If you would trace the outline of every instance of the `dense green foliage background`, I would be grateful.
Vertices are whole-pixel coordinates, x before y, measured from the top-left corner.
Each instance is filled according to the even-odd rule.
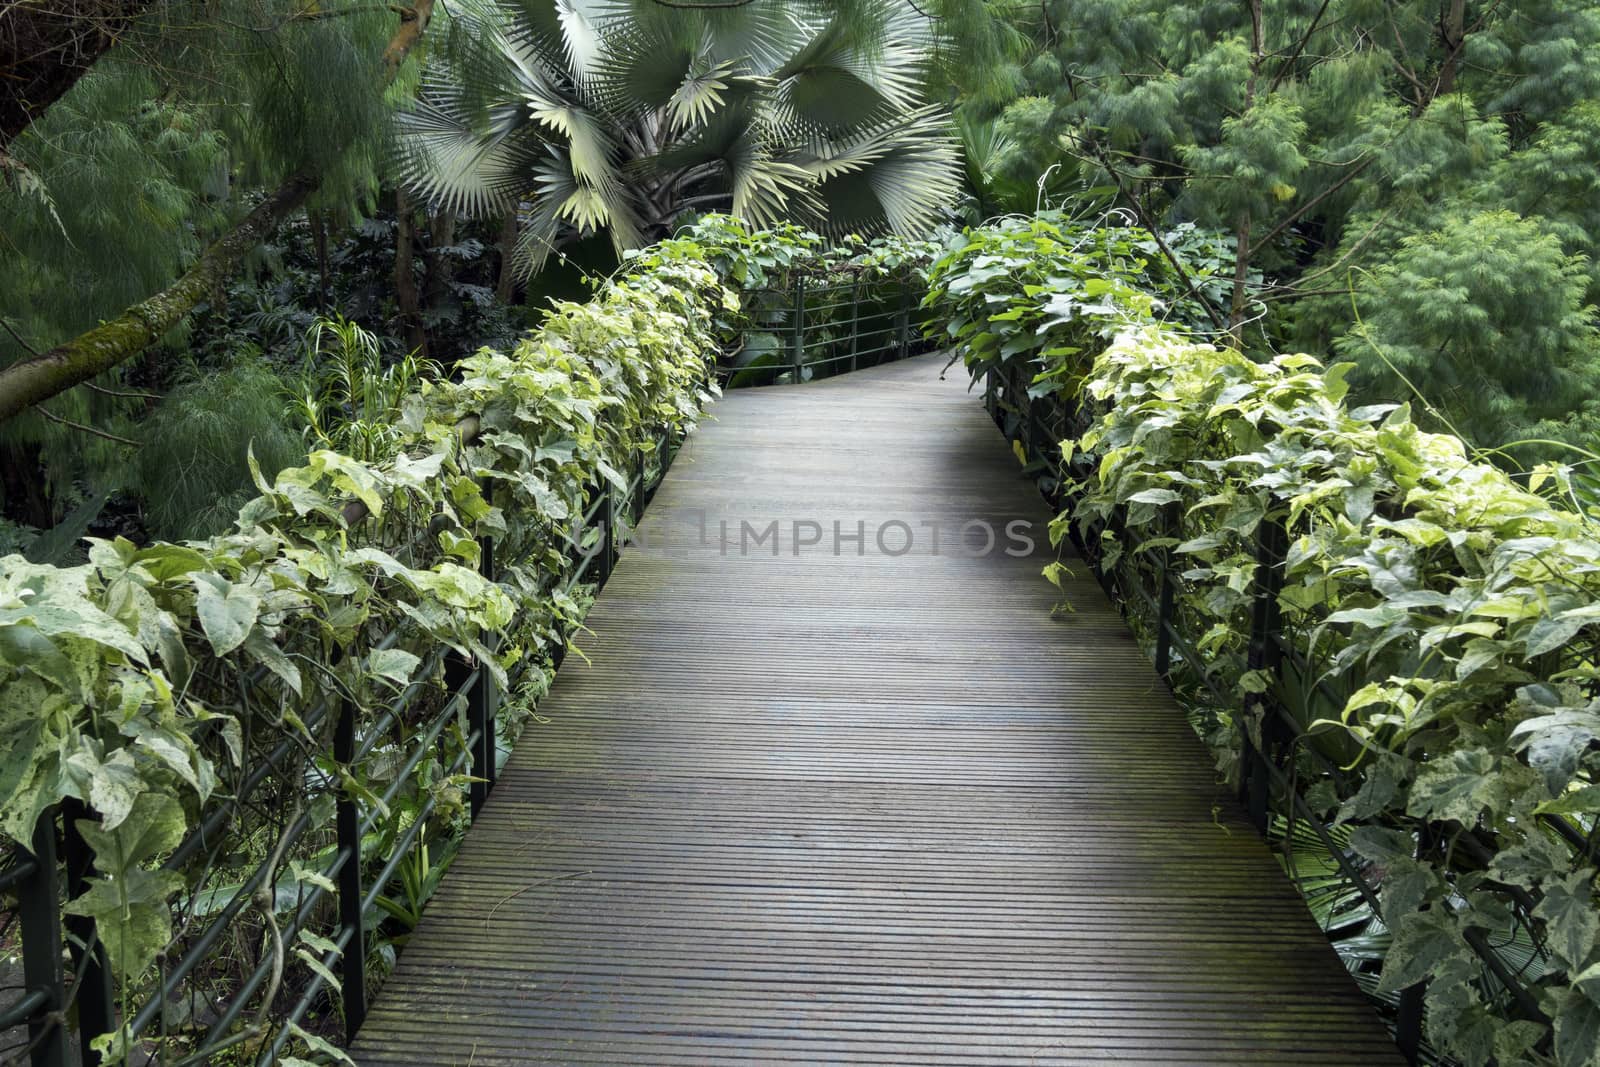
[[[1023,367],[1029,394],[1096,419],[1062,434],[1089,490],[1061,522],[1093,537],[1112,513],[1189,561],[1184,609],[1219,664],[1237,652],[1253,532],[1270,517],[1296,537],[1285,610],[1339,698],[1303,723],[1347,773],[1309,797],[1380,881],[1381,909],[1332,904],[1323,916],[1380,997],[1429,977],[1430,1033],[1439,1049],[1468,1063],[1596,1063],[1600,1029],[1592,859],[1537,829],[1543,815],[1567,815],[1594,838],[1593,528],[1600,460],[1600,7],[1575,0],[771,0],[688,15],[648,0],[531,0],[515,9],[275,0],[159,0],[81,14],[98,28],[45,104],[0,84],[0,408],[24,370],[111,351],[87,372],[65,374],[0,422],[0,545],[3,625],[4,707],[48,710],[6,721],[6,831],[18,841],[41,804],[79,796],[101,813],[102,883],[138,884],[139,908],[109,890],[80,906],[123,922],[114,951],[125,979],[142,981],[179,883],[147,867],[241,760],[221,682],[193,664],[266,669],[279,687],[274,730],[323,682],[393,689],[418,665],[399,657],[331,660],[365,630],[404,617],[465,650],[511,608],[467,570],[475,533],[502,533],[510,510],[559,521],[590,479],[642,448],[641,428],[691,419],[704,364],[745,316],[721,295],[819,266],[901,277],[928,249],[900,239],[868,246],[850,231],[919,237],[939,223],[949,248],[931,304],[973,367]],[[486,455],[447,448],[449,422],[494,394],[520,412]],[[1532,1013],[1472,970],[1479,938],[1492,937],[1538,997]],[[517,590],[534,651],[580,609],[532,583]],[[335,503],[380,491],[408,502],[349,545]],[[425,507],[455,516],[423,559],[396,550]],[[353,613],[321,630],[280,621],[287,604],[328,609],[328,581]],[[1253,725],[1221,710],[1205,719],[1225,770]],[[13,4],[6,48],[47,47],[48,18]],[[636,257],[627,253],[720,207],[736,212]],[[1436,842],[1484,834],[1476,866]],[[1060,487],[1057,456],[1031,455],[1028,469]],[[451,601],[451,618],[415,615],[429,596]],[[749,227],[796,218],[829,235]],[[284,666],[282,642],[328,671]],[[503,501],[470,488],[477,476],[503,480]],[[1181,504],[1181,537],[1154,528]],[[620,429],[596,420],[622,394]],[[194,675],[200,708],[174,694]]]
[[[1227,328],[1253,353],[1289,348],[1334,353],[1357,364],[1355,388],[1369,399],[1419,399],[1431,426],[1453,428],[1481,448],[1535,436],[1590,446],[1595,431],[1596,301],[1597,189],[1600,9],[1574,0],[1513,0],[1495,3],[1341,0],[1204,0],[1175,4],[1148,0],[1051,0],[1010,10],[1011,58],[1002,87],[968,95],[961,108],[988,165],[977,193],[982,213],[1035,207],[1035,179],[1050,170],[1043,196],[1080,214],[1120,206],[1157,233],[1187,221],[1227,234],[1234,286],[1210,300],[1214,326]]]

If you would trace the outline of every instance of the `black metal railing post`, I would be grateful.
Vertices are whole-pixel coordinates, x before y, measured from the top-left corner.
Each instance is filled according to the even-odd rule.
[[[859,274],[852,284],[850,354],[850,371],[858,370],[858,356],[860,345],[860,317],[861,283]]]
[[[796,382],[801,380],[804,362],[805,280],[803,274],[797,273],[795,278],[794,301],[792,316],[791,360]]]
[[[25,993],[41,992],[45,996],[28,1020],[29,1055],[32,1067],[65,1067],[67,1060],[67,1034],[63,1016],[66,1007],[62,965],[62,935],[56,841],[56,809],[50,808],[35,823],[31,856],[18,858],[33,865],[33,870],[17,885],[18,907]]]
[[[362,882],[361,813],[353,788],[341,788],[336,810],[336,847],[347,856],[338,871],[338,908],[344,948],[341,958],[342,992],[346,1038],[353,1041],[367,1013],[364,922]],[[333,759],[350,775],[355,774],[356,742],[356,707],[351,701],[340,698],[333,747]],[[269,880],[276,872],[268,872]]]
[[[634,491],[629,504],[630,521],[636,526],[642,519],[645,506],[645,498],[647,487],[647,455],[644,450],[635,447],[635,470]]]
[[[899,352],[901,359],[909,356],[909,340],[910,290],[909,283],[903,283],[900,288],[899,305],[899,311],[897,319]]]
[[[1159,584],[1158,588],[1155,651],[1155,669],[1157,674],[1170,685],[1172,642],[1172,631],[1175,625],[1174,608],[1177,577],[1174,572],[1174,546],[1168,545],[1162,551],[1158,573]],[[1164,535],[1176,540],[1180,527],[1180,515],[1177,502],[1162,506]]]
[[[1046,451],[1055,451],[1055,442],[1051,442],[1040,415],[1043,405],[1038,399],[1030,398],[1027,401],[1027,420],[1028,450],[1031,457],[1036,458],[1045,455]]]
[[[1427,984],[1423,980],[1401,990],[1398,999],[1394,1034],[1397,1045],[1408,1064],[1417,1065],[1420,1061],[1424,1019],[1424,1006]],[[1437,841],[1433,824],[1424,823],[1418,833],[1414,855],[1417,860],[1426,862]]]
[[[95,1038],[117,1031],[117,1024],[111,972],[104,944],[99,939],[95,922],[90,916],[73,915],[67,917],[65,924],[77,991],[75,999],[83,1067],[97,1067],[103,1060],[90,1046]],[[62,802],[62,859],[66,869],[67,897],[70,901],[87,891],[93,854],[77,828],[77,821],[93,818],[92,811],[81,801],[70,798]]]
[[[1255,572],[1252,580],[1253,592],[1246,670],[1257,677],[1245,699],[1242,729],[1241,794],[1252,822],[1264,833],[1267,826],[1271,781],[1272,740],[1278,733],[1275,716],[1269,714],[1268,701],[1273,698],[1268,691],[1276,681],[1281,658],[1277,639],[1280,619],[1279,594],[1281,589],[1285,534],[1282,524],[1276,520],[1263,520],[1257,531]],[[1256,738],[1251,735],[1251,725],[1257,729]]]
[[[616,542],[615,531],[617,516],[620,510],[617,506],[616,487],[608,480],[604,485],[601,512],[601,545],[597,561],[598,569],[596,577],[599,585],[603,585],[608,581],[613,569],[616,558]]]
[[[1423,1008],[1426,983],[1419,982],[1401,991],[1399,998],[1395,1029],[1395,1040],[1407,1064],[1415,1065],[1420,1062],[1420,1052],[1423,1024]]]
[[[472,782],[469,795],[471,817],[476,819],[496,779],[497,773],[497,694],[494,677],[479,663],[475,679],[467,695],[469,736],[476,734],[477,739],[472,756]],[[484,537],[480,539],[480,573],[491,581],[496,581],[494,546],[492,538]]]

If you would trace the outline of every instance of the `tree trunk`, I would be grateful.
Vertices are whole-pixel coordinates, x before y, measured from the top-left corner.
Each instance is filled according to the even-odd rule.
[[[415,277],[414,248],[415,238],[411,204],[403,188],[396,191],[396,213],[397,217],[395,271],[394,280],[397,306],[409,348],[425,358],[428,353],[427,337],[423,326],[420,297]]]
[[[1441,23],[1441,37],[1445,55],[1439,75],[1435,96],[1447,95],[1453,92],[1458,70],[1459,56],[1464,45],[1465,29],[1465,0],[1448,0],[1448,6]]]
[[[415,0],[411,7],[400,11],[401,25],[388,43],[383,54],[387,80],[392,81],[410,52],[420,39],[430,19],[435,0]]]
[[[429,240],[423,251],[425,266],[424,302],[426,306],[436,308],[448,300],[450,287],[454,280],[455,263],[453,255],[443,251],[455,245],[457,216],[452,210],[446,209],[429,219]]]
[[[503,304],[509,304],[515,295],[516,281],[514,264],[516,244],[519,232],[519,215],[514,207],[506,215],[502,222],[498,243],[500,258],[496,289],[496,298]]]
[[[317,176],[300,174],[290,178],[229,231],[208,247],[195,264],[170,287],[127,309],[122,315],[42,354],[0,369],[0,422],[29,407],[84,382],[137,355],[178,322],[215,287],[292,212],[302,206],[318,185]],[[385,51],[386,78],[392,79],[427,24],[435,0],[419,0],[402,14],[402,23]]]
[[[0,442],[0,491],[3,495],[3,510],[6,517],[20,523],[43,530],[54,526],[57,520],[54,507],[46,491],[41,447],[38,443]]]

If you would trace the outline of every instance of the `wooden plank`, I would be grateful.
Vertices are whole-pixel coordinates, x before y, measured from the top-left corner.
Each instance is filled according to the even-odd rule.
[[[731,393],[687,443],[651,508],[644,544],[628,551],[588,619],[588,629],[540,709],[549,721],[529,728],[367,1021],[354,1051],[361,1065],[576,1063],[1398,1064],[1393,1044],[1233,799],[1218,786],[1207,755],[1122,621],[1080,563],[1065,588],[1073,613],[1052,612],[1060,598],[1042,578],[1049,515],[957,370],[942,378],[943,357],[925,357],[813,384]],[[1026,523],[1032,550],[1004,537],[1011,521]],[[985,554],[979,525],[991,524],[997,546]]]

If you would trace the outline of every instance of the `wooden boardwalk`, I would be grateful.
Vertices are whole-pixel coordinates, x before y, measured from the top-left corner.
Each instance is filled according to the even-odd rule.
[[[1046,1064],[1101,1062],[1306,1065],[1399,1063],[1394,1047],[1235,802],[1217,787],[1208,757],[1115,611],[1082,567],[1068,591],[1077,613],[1052,618],[1057,593],[1040,578],[1048,514],[957,367],[941,380],[942,357],[926,357],[805,386],[742,391],[725,398],[687,443],[650,510],[650,545],[628,551],[591,613],[583,657],[569,656],[541,710],[550,722],[529,728],[361,1032],[354,1059],[366,1065],[855,1063]],[[1034,551],[1007,555],[1006,523],[1030,522]],[[751,543],[776,518],[782,543]]]

